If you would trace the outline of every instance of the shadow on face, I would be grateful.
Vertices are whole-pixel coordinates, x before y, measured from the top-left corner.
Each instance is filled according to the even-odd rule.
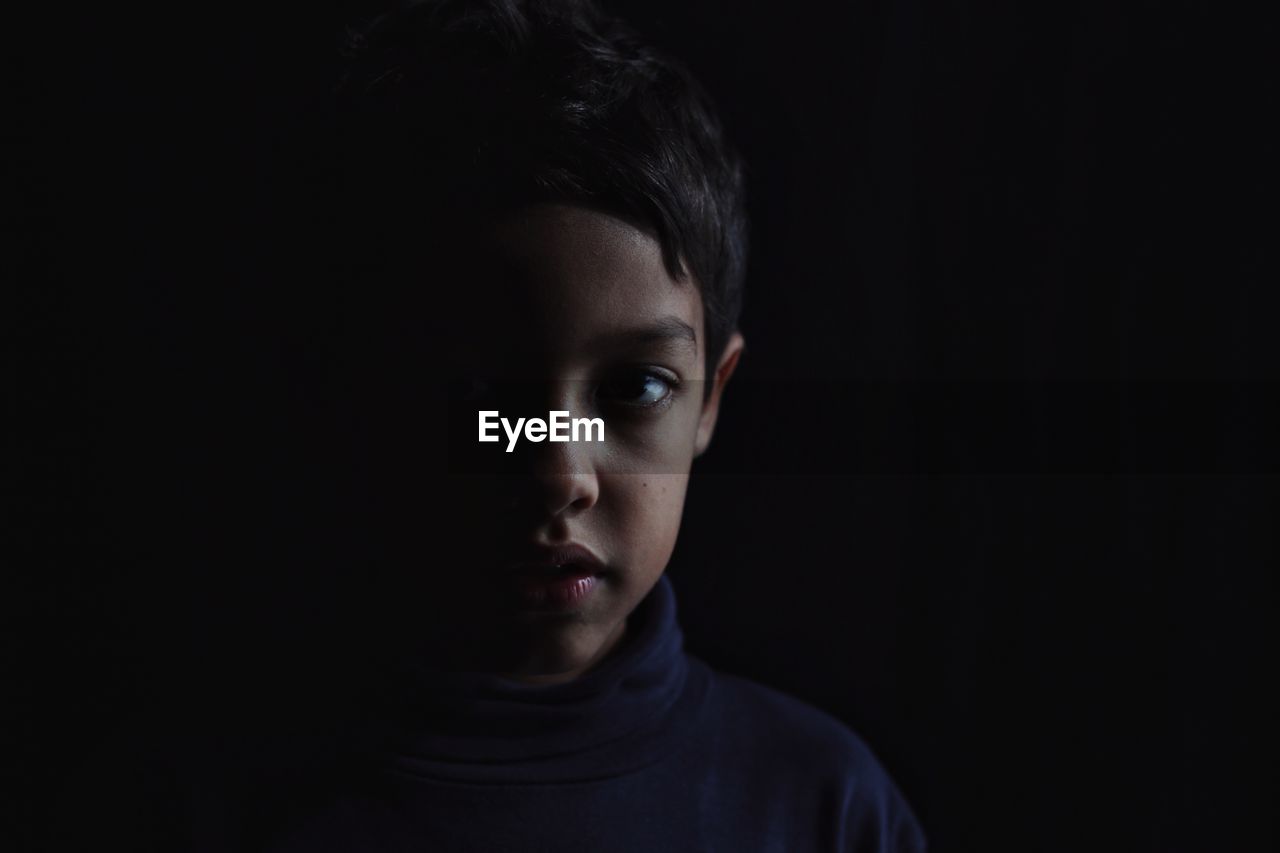
[[[494,223],[479,239],[458,246],[449,262],[422,276],[430,291],[414,290],[390,315],[383,346],[388,364],[377,374],[367,442],[369,492],[388,567],[386,601],[395,603],[396,623],[452,665],[524,673],[572,671],[595,659],[664,570],[676,541],[689,471],[704,413],[703,307],[695,281],[673,279],[663,264],[660,246],[651,234],[617,217],[580,207],[547,204],[526,208]],[[507,567],[535,548],[568,544],[585,547],[604,566],[597,584],[581,607],[550,614],[524,612],[510,594]],[[555,412],[602,423],[603,440],[551,441],[510,427]],[[506,420],[493,443],[479,442],[480,412]]]

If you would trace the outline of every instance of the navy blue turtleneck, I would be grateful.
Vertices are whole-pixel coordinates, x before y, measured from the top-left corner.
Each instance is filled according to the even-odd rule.
[[[443,851],[554,851],[560,853],[667,851],[902,853],[925,850],[922,832],[903,797],[864,743],[833,717],[770,688],[713,670],[683,650],[673,588],[665,575],[631,615],[627,634],[608,659],[573,682],[535,686],[491,675],[419,669],[393,712],[361,736],[357,761],[332,785],[274,829],[270,849],[276,853]]]

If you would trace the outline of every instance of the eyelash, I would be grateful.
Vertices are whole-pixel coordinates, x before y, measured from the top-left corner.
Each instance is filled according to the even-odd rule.
[[[670,404],[679,389],[681,383],[678,377],[668,371],[649,367],[637,369],[619,374],[601,383],[597,390],[597,397],[603,396],[608,403],[639,411],[660,409]],[[665,391],[660,398],[651,402],[638,402],[622,399],[611,399],[601,394],[601,390],[611,383],[639,380],[645,383],[655,381],[665,386]]]
[[[668,370],[652,367],[642,367],[621,371],[598,384],[595,393],[596,398],[608,404],[639,412],[659,410],[670,404],[680,389],[681,382],[678,376]],[[618,384],[638,380],[646,382],[655,381],[665,386],[665,391],[660,398],[651,402],[637,402],[621,398],[611,398],[606,394],[602,394],[600,390],[611,384]],[[491,401],[495,388],[489,382],[476,378],[463,382],[459,390],[461,399],[469,404],[484,401]]]

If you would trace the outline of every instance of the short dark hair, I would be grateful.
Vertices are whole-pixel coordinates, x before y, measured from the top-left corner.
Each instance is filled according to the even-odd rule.
[[[660,243],[668,272],[679,281],[691,273],[701,292],[705,312],[708,379],[739,319],[747,251],[744,163],[727,138],[708,95],[683,65],[645,44],[629,27],[585,0],[419,0],[380,17],[351,34],[345,73],[339,86],[342,138],[355,165],[346,180],[365,212],[414,211],[414,233],[420,235],[423,216],[456,229],[463,223],[541,200],[574,203],[611,212],[651,230]],[[374,214],[383,229],[388,221]]]

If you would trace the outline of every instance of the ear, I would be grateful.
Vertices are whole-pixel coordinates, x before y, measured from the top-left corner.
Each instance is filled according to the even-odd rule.
[[[735,331],[727,343],[713,376],[708,380],[714,383],[704,403],[697,430],[694,457],[700,456],[709,446],[718,416],[720,399],[726,385],[735,370],[744,346],[744,339],[740,332]]]

